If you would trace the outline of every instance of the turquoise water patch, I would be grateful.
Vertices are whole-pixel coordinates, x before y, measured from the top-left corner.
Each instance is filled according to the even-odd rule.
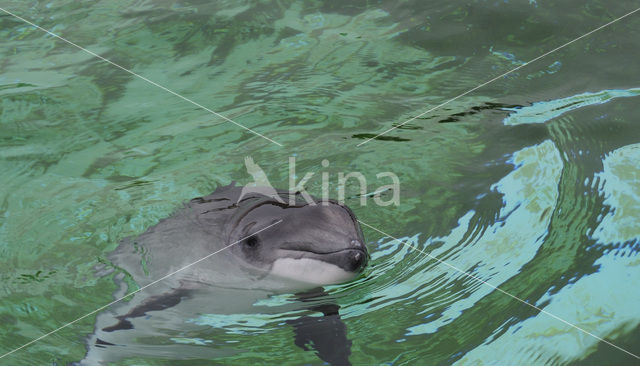
[[[640,170],[638,166],[640,159],[640,144],[632,144],[615,150],[607,155],[604,160],[604,170],[596,176],[601,180],[603,194],[605,198],[604,203],[612,208],[611,212],[602,218],[601,224],[590,235],[600,243],[608,243],[617,244],[638,242],[640,238],[640,224],[637,220],[640,215]]]
[[[640,301],[640,292],[628,290],[640,286],[640,252],[636,249],[625,247],[611,250],[594,263],[597,271],[557,291],[548,292],[537,301],[536,305],[572,324],[577,325],[588,332],[597,332],[600,337],[607,338],[621,332],[631,331],[639,325],[637,306]],[[480,363],[492,365],[526,363],[534,357],[542,363],[564,363],[581,359],[595,350],[598,340],[567,324],[562,323],[546,314],[539,315],[511,326],[503,335],[475,349],[455,364],[462,365],[472,365]],[[639,224],[624,222],[638,214],[632,211],[637,210],[638,202],[636,198],[638,187],[636,163],[640,158],[638,144],[617,149],[604,159],[605,169],[600,175],[602,191],[613,211],[603,219],[593,235],[597,240],[597,245],[617,244],[632,241],[637,243],[640,239]],[[513,337],[526,339],[528,343],[514,347],[512,341]],[[490,355],[500,355],[499,359],[492,362],[485,361],[494,357]]]
[[[511,161],[517,168],[491,188],[502,195],[503,205],[495,223],[485,228],[474,227],[470,222],[475,213],[471,211],[461,219],[461,225],[455,229],[449,237],[432,239],[436,241],[442,241],[446,244],[430,253],[458,269],[494,286],[498,286],[519,273],[521,268],[533,258],[544,239],[558,195],[556,186],[559,179],[562,166],[558,152],[550,141],[515,152]],[[464,292],[458,295],[451,293],[452,301],[441,314],[441,318],[408,329],[408,335],[414,335],[437,332],[439,328],[451,322],[486,295],[494,291],[491,287],[462,275],[457,271],[442,264],[429,273],[433,276],[439,276],[443,270],[447,272],[447,277],[467,288]],[[482,229],[482,234],[462,239],[463,234]],[[451,285],[443,284],[442,291],[447,292]],[[456,295],[465,299],[453,301]]]
[[[502,121],[506,125],[515,125],[537,123],[544,123],[560,116],[566,113],[586,106],[603,104],[617,98],[635,97],[640,95],[640,88],[632,88],[624,90],[603,90],[599,92],[589,92],[580,94],[565,98],[548,101],[535,102],[528,106],[517,108],[505,108],[505,110],[513,112]]]

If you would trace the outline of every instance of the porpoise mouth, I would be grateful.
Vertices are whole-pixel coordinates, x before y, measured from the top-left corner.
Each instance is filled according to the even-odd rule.
[[[348,272],[361,272],[366,266],[369,260],[369,256],[365,248],[353,247],[349,248],[333,249],[323,250],[316,245],[303,243],[283,243],[281,250],[285,256],[294,259],[303,259],[301,258],[313,259],[335,265]]]

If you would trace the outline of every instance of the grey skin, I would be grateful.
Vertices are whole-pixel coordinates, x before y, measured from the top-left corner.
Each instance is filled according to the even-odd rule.
[[[287,192],[277,191],[278,197],[268,197],[257,193],[245,195],[238,201],[243,187],[232,184],[218,189],[210,195],[192,200],[170,217],[159,222],[137,238],[124,240],[108,257],[117,273],[114,277],[121,289],[113,295],[117,298],[136,289],[129,286],[132,281],[141,287],[153,283],[138,293],[128,302],[122,301],[97,316],[94,334],[89,337],[87,357],[79,363],[89,365],[116,362],[126,357],[153,357],[210,359],[233,355],[236,350],[176,343],[171,338],[184,338],[191,334],[211,333],[211,326],[198,325],[193,320],[204,314],[277,314],[294,311],[323,313],[324,317],[304,315],[297,319],[288,321],[295,333],[293,343],[306,350],[312,350],[323,360],[333,365],[348,365],[351,341],[346,338],[346,329],[338,313],[339,306],[324,293],[321,286],[350,280],[358,275],[366,265],[369,257],[360,228],[354,215],[349,208],[334,201],[315,200],[315,206]],[[262,306],[255,303],[281,293],[297,294],[294,300],[278,306]],[[157,283],[152,282],[221,249],[220,252]],[[109,274],[112,269],[105,269],[101,274]]]

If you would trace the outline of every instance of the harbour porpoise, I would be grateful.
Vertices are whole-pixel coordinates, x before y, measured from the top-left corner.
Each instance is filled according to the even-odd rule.
[[[304,315],[287,321],[295,333],[292,343],[306,350],[313,350],[319,358],[333,365],[348,365],[351,341],[346,337],[346,329],[338,313],[339,306],[327,297],[321,286],[349,281],[361,273],[369,258],[360,227],[352,211],[344,205],[332,200],[313,199],[311,203],[292,192],[275,190],[275,196],[249,191],[232,183],[206,196],[193,199],[168,218],[162,220],[138,237],[125,239],[108,257],[113,266],[102,273],[118,272],[113,276],[120,288],[114,295],[117,299],[139,287],[150,285],[134,295],[131,300],[119,302],[97,316],[94,333],[88,338],[88,355],[79,363],[89,365],[116,362],[127,357],[141,357],[215,359],[225,356],[226,351],[204,345],[181,344],[171,341],[189,334],[200,334],[205,327],[193,320],[204,314],[277,314],[291,312],[321,312],[321,317]],[[258,303],[274,295],[292,293],[296,300],[279,306],[265,306]],[[217,251],[217,253],[188,268],[181,269]]]

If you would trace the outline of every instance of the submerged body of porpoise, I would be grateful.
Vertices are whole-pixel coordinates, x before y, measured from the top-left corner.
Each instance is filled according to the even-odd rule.
[[[127,283],[134,282],[143,289],[128,302],[122,301],[98,315],[94,333],[89,337],[87,357],[79,364],[98,364],[114,362],[128,357],[189,358],[211,359],[226,356],[219,348],[173,343],[172,338],[184,338],[203,330],[192,320],[203,314],[270,314],[301,310],[319,311],[325,315],[321,318],[305,316],[289,321],[295,332],[294,343],[305,349],[314,350],[320,358],[334,365],[349,363],[350,343],[335,303],[313,299],[323,292],[320,286],[345,282],[357,276],[365,266],[369,258],[359,224],[351,210],[338,202],[317,200],[311,203],[289,192],[277,191],[277,196],[249,193],[232,184],[218,189],[210,195],[192,200],[170,217],[161,221],[136,238],[124,240],[108,258],[120,272],[114,277],[121,288],[114,296],[118,298],[134,290]],[[296,293],[299,300],[279,306],[259,306],[255,303],[277,293]]]

